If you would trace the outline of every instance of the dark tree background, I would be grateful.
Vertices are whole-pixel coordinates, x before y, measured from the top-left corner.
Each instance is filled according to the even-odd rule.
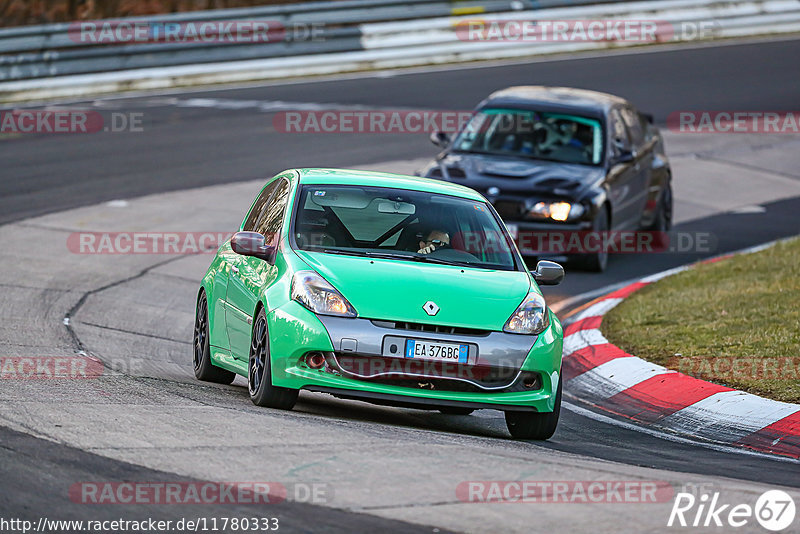
[[[305,0],[0,0],[0,26],[14,26],[106,18],[126,17],[199,10],[242,7],[299,2]]]

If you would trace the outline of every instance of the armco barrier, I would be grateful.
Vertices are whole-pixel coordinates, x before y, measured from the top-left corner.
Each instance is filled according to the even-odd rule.
[[[118,44],[85,42],[70,34],[70,23],[0,29],[0,100],[11,101],[79,95],[128,89],[151,89],[193,84],[230,82],[486,59],[510,58],[559,52],[628,46],[642,43],[611,40],[590,41],[465,40],[459,30],[467,21],[640,20],[659,21],[657,42],[674,42],[800,31],[800,0],[647,0],[635,2],[584,0],[480,0],[473,2],[447,2],[424,0],[345,0],[241,9],[216,10],[114,20],[158,25],[229,21],[269,21],[285,29],[315,28],[315,38],[299,38],[290,31],[269,42],[153,42]],[[686,26],[693,28],[691,32],[675,31]]]

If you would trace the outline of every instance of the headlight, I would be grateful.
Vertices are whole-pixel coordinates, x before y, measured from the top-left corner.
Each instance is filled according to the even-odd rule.
[[[329,283],[314,271],[299,271],[292,277],[291,292],[291,298],[317,314],[341,316],[346,317],[356,317],[357,313],[350,303]]]
[[[556,221],[566,221],[570,219],[574,219],[580,217],[584,212],[583,206],[579,204],[573,204],[566,202],[560,201],[558,202],[538,202],[528,211],[528,217],[535,219],[544,219],[549,218]]]
[[[549,315],[544,298],[539,293],[530,292],[516,310],[511,316],[503,327],[503,331],[510,333],[521,334],[538,334],[545,330],[549,325]]]

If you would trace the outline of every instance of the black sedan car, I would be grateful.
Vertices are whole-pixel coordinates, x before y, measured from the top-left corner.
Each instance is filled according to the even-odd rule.
[[[522,253],[529,256],[564,256],[591,271],[603,271],[607,265],[609,246],[596,246],[600,241],[585,238],[600,236],[609,241],[630,231],[645,230],[668,231],[672,217],[671,173],[662,138],[651,117],[638,111],[624,99],[604,93],[569,88],[534,86],[520,86],[497,91],[480,103],[471,118],[455,136],[440,132],[431,135],[432,142],[444,150],[419,174],[466,185],[482,193],[490,200],[515,237]],[[564,255],[552,246],[555,234],[577,236],[580,243],[591,245],[563,249]],[[543,233],[550,236],[547,247],[541,247]]]

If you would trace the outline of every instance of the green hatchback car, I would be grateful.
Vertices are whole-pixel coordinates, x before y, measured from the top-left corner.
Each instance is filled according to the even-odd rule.
[[[247,378],[250,398],[256,405],[291,410],[301,390],[326,393],[342,398],[463,415],[478,409],[502,410],[512,437],[524,439],[548,439],[558,424],[562,391],[561,370],[563,333],[560,322],[547,306],[538,285],[561,283],[565,273],[559,264],[543,261],[530,273],[501,219],[483,195],[463,186],[424,178],[353,170],[305,169],[284,171],[264,185],[237,232],[220,247],[202,282],[197,298],[193,362],[197,379],[230,384],[238,373]]]

